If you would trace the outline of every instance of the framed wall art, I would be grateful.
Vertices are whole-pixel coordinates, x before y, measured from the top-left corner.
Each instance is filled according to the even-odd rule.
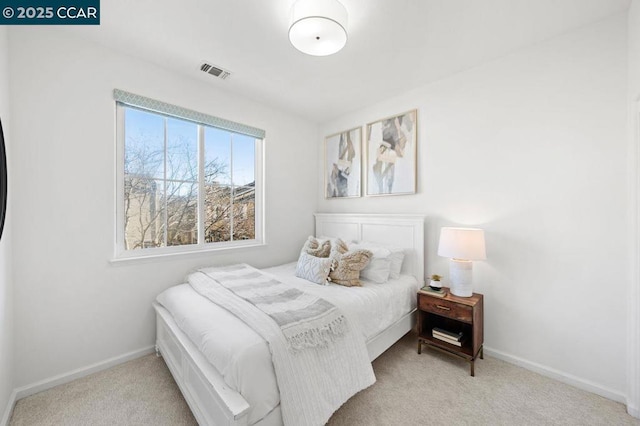
[[[389,117],[367,124],[367,141],[365,147],[367,160],[366,165],[366,196],[414,194],[416,190],[417,158],[417,110],[412,110],[401,114]]]
[[[324,174],[325,190],[325,198],[329,199],[338,198],[360,197],[361,193],[362,129],[359,127],[329,136],[325,138]]]

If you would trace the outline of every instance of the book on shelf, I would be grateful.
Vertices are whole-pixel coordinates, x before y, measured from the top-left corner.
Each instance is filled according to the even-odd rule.
[[[463,337],[463,333],[461,332],[456,333],[438,327],[434,327],[432,330],[433,335],[437,334],[442,336],[448,338],[458,341],[461,341]]]
[[[420,293],[425,294],[436,297],[440,297],[441,298],[446,296],[447,294],[448,293],[441,288],[437,290],[429,286],[425,286],[420,289]]]
[[[433,334],[433,338],[437,340],[441,341],[460,347],[462,346],[462,342],[460,341],[442,336],[441,335]]]
[[[438,333],[434,331],[433,333],[432,331],[432,336],[435,337],[441,338],[446,340],[450,340],[455,342],[459,342],[463,339],[453,338],[449,336]]]

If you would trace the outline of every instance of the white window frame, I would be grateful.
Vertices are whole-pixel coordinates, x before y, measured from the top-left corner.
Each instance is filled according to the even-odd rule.
[[[116,192],[115,248],[114,257],[110,262],[123,262],[141,259],[163,258],[169,256],[214,252],[224,250],[261,246],[265,245],[264,225],[264,146],[266,139],[262,130],[210,116],[121,91],[115,89],[116,107]],[[124,187],[125,131],[125,107],[132,107],[160,115],[198,123],[198,183],[198,243],[189,245],[133,249],[127,250],[125,246]],[[248,135],[255,138],[255,161],[254,165],[255,183],[255,238],[251,240],[238,240],[208,243],[204,242],[204,203],[202,199],[204,183],[204,126],[214,127],[234,133]],[[193,119],[194,116],[198,118],[205,117],[209,122]],[[124,96],[128,100],[132,97],[137,102],[123,101]],[[210,124],[219,120],[220,126]],[[247,132],[237,131],[245,128]],[[148,106],[153,104],[154,108]]]

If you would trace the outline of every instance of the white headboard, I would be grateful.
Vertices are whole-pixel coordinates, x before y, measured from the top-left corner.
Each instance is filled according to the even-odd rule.
[[[317,237],[338,237],[348,242],[354,240],[375,242],[405,249],[405,258],[401,273],[415,276],[419,283],[424,283],[424,216],[418,215],[386,214],[351,214],[329,213],[316,213],[315,218],[315,233]]]

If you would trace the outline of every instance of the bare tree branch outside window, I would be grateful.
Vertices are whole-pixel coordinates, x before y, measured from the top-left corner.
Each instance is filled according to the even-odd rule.
[[[147,248],[198,244],[199,179],[198,146],[194,139],[178,134],[168,138],[166,129],[178,119],[172,119],[167,126],[167,117],[159,116],[164,119],[164,135],[161,130],[154,134],[134,131],[127,127],[124,158],[124,185],[125,245],[127,250]],[[215,156],[204,164],[202,188],[204,242],[209,243],[237,240],[255,239],[255,181],[245,185],[234,186],[230,179],[232,165],[219,157]],[[196,135],[197,124],[182,122],[192,126]],[[126,122],[126,126],[135,127],[135,123]]]

